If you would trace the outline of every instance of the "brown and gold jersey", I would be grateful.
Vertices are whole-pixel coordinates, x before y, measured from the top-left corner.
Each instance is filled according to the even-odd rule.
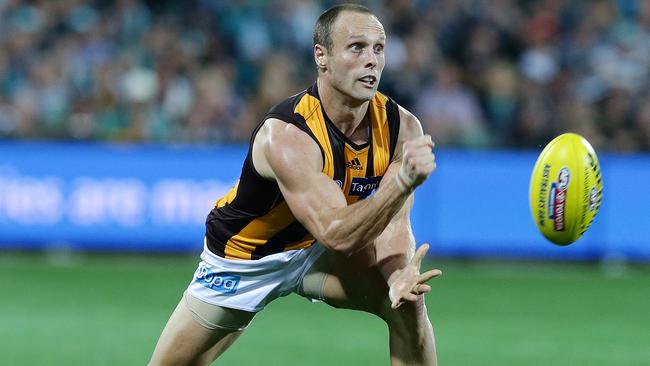
[[[323,172],[332,178],[341,188],[349,205],[374,193],[387,169],[395,150],[400,124],[398,106],[394,101],[378,92],[369,104],[369,141],[358,146],[338,130],[325,114],[320,102],[317,88],[315,83],[308,89],[273,107],[263,120],[276,118],[295,125],[314,139],[319,146],[323,156]],[[282,195],[276,182],[260,176],[253,167],[251,150],[253,139],[263,122],[255,130],[238,182],[226,195],[217,201],[206,222],[206,239],[209,250],[215,254],[228,259],[258,259],[273,253],[309,247],[316,240],[293,215]]]

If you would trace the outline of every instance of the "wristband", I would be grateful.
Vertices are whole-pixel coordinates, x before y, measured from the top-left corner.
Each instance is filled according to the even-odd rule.
[[[406,171],[405,165],[401,165],[398,174],[402,180],[405,185],[410,188],[413,188],[415,181],[415,179],[410,176]]]
[[[407,184],[404,179],[400,173],[398,173],[395,177],[396,183],[399,188],[405,193],[410,193],[415,189],[411,186],[407,185]]]

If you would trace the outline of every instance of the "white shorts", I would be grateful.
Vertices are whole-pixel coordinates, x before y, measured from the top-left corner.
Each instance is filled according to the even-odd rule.
[[[327,250],[318,242],[307,248],[268,255],[258,260],[236,260],[226,259],[213,254],[205,246],[201,256],[201,261],[187,290],[193,296],[207,303],[223,307],[252,312],[258,312],[276,298],[288,295],[298,289],[305,275],[320,256]]]

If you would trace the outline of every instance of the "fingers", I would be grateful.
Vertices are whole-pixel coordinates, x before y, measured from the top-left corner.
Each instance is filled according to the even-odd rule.
[[[422,260],[428,251],[430,246],[426,243],[425,243],[418,248],[411,262],[414,265],[419,269],[421,265]]]
[[[428,134],[423,135],[427,141],[427,145],[432,149],[435,147],[435,143],[432,141],[432,137]]]
[[[414,162],[421,160],[433,159],[435,155],[433,153],[431,146],[426,144],[418,145],[413,142],[405,142],[403,149],[404,153],[404,157],[408,159],[413,159],[413,163]]]
[[[405,142],[402,148],[403,152],[402,161],[402,165],[400,168],[400,173],[409,187],[416,187],[426,180],[436,167],[435,160],[435,156],[432,152],[434,144],[429,135],[424,135],[415,139]]]
[[[418,137],[412,140],[411,140],[415,146],[427,146],[431,148],[432,149],[435,145],[436,144],[432,141],[432,137],[428,134],[424,134],[424,135]]]
[[[419,295],[427,293],[431,291],[431,287],[429,285],[423,284],[419,284],[414,286],[411,292],[412,294]]]
[[[428,171],[433,172],[435,169],[436,165],[435,161],[428,161],[417,167],[420,169],[424,171]]]
[[[391,285],[391,307],[394,309],[398,308],[404,301],[417,301],[419,295],[426,294],[432,290],[431,286],[424,283],[435,277],[442,275],[442,271],[438,269],[433,269],[419,275],[419,269],[423,259],[429,249],[429,244],[424,243],[417,249],[408,266],[408,270],[404,269],[401,273],[400,279],[395,283]]]
[[[417,301],[418,297],[416,296],[419,296],[412,293],[406,293],[408,294],[404,294],[401,298],[397,299],[391,303],[391,308],[394,309],[398,308],[398,307],[404,303],[404,301],[410,301],[414,302]]]
[[[433,269],[419,275],[418,282],[420,284],[424,283],[435,277],[441,276],[443,272],[438,269]]]
[[[404,298],[405,300],[414,302],[418,300],[418,299],[417,295],[410,293],[409,293],[404,296]]]
[[[416,175],[427,176],[434,171],[436,164],[434,154],[429,153],[425,155],[416,156],[412,157],[407,161],[408,173],[411,175]]]
[[[417,301],[419,295],[423,295],[431,291],[432,288],[428,285],[424,284],[419,284],[414,286],[410,293],[405,294],[400,298],[392,302],[391,308],[395,309],[402,305],[406,301]]]

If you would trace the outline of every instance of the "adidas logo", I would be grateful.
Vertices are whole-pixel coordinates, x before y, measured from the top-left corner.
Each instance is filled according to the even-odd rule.
[[[363,168],[363,167],[358,158],[355,157],[355,158],[350,161],[346,163],[346,167],[355,170],[362,170]]]

